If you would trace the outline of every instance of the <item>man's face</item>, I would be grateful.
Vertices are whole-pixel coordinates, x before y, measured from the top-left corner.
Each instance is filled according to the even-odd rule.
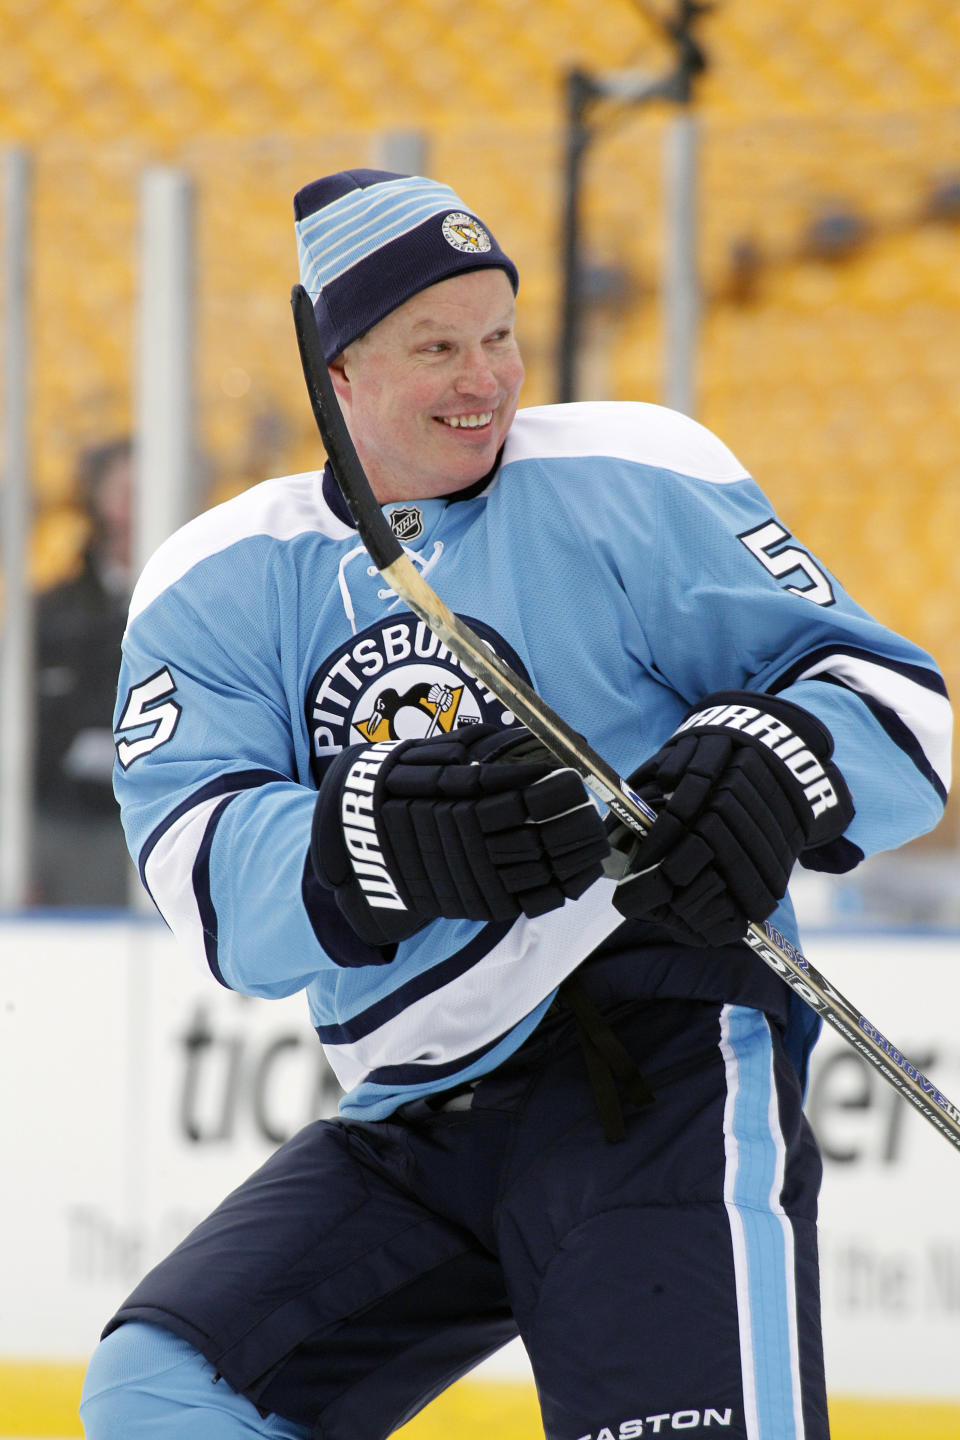
[[[417,293],[351,346],[330,371],[350,433],[375,494],[380,502],[441,496],[467,487],[489,472],[514,418],[524,372],[514,333],[514,296],[509,280],[502,269],[490,268],[454,276]]]

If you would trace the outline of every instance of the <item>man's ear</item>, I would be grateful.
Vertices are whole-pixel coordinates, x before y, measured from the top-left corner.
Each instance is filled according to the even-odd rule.
[[[341,407],[349,406],[351,395],[351,385],[347,372],[345,355],[341,353],[330,362],[328,369],[332,385]]]

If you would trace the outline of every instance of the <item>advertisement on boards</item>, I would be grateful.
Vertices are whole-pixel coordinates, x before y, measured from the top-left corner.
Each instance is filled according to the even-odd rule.
[[[3,1100],[0,1224],[4,1302],[0,1310],[0,1358],[85,1360],[104,1322],[139,1278],[278,1146],[311,1119],[335,1114],[340,1090],[310,1026],[303,996],[268,1002],[234,995],[191,966],[165,928],[148,920],[89,921],[41,920],[0,922],[0,1090]],[[827,1028],[815,1052],[806,1107],[824,1156],[821,1226],[824,1333],[830,1389],[837,1393],[960,1399],[960,1155],[846,1043]],[[960,937],[822,935],[807,945],[812,962],[951,1097],[960,1095]],[[521,1373],[525,1362],[512,1345],[498,1363],[502,1373]]]

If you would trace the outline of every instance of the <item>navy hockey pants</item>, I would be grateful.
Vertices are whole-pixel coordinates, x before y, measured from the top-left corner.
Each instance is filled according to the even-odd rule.
[[[828,1433],[820,1328],[815,1215],[821,1163],[802,1112],[797,1077],[781,1046],[779,1030],[755,1009],[690,1000],[655,1000],[617,1005],[606,1015],[657,1097],[642,1110],[625,1106],[626,1140],[605,1141],[573,1022],[555,1009],[511,1060],[445,1109],[417,1101],[381,1123],[318,1121],[286,1144],[143,1280],[113,1319],[89,1369],[82,1413],[89,1440],[162,1436],[313,1436],[327,1440],[382,1440],[477,1361],[520,1333],[533,1366],[547,1440],[602,1440],[702,1430],[727,1440],[826,1440]],[[165,1343],[167,1359],[144,1363],[151,1334]]]

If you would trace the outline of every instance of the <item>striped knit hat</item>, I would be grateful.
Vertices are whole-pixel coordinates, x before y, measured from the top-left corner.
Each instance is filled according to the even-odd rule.
[[[328,361],[418,291],[456,274],[491,266],[504,269],[515,293],[518,287],[518,271],[491,234],[450,187],[427,178],[363,169],[329,175],[299,190],[294,201],[301,281],[313,299],[323,348]]]

